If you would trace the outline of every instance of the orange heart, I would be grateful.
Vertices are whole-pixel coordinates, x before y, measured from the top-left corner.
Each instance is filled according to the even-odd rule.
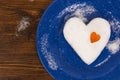
[[[91,38],[91,43],[93,43],[99,41],[101,37],[100,36],[99,34],[96,34],[96,32],[92,32],[91,35],[90,40]]]

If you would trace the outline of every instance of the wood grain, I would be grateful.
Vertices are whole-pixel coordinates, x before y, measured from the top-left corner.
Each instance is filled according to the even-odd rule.
[[[0,80],[53,80],[53,79],[46,71],[41,64],[41,63],[37,55],[36,47],[35,43],[36,33],[37,26],[41,16],[45,10],[52,1],[52,0],[13,0],[0,0]],[[30,25],[24,30],[18,32],[17,29],[18,24],[19,24],[22,18],[28,18],[29,20]]]

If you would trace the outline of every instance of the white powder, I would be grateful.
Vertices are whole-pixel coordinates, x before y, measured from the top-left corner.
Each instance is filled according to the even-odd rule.
[[[99,67],[100,66],[106,62],[111,58],[111,55],[109,55],[105,60],[95,66],[95,67]]]
[[[17,32],[19,32],[25,30],[26,28],[30,26],[29,18],[27,17],[23,17],[18,25],[17,26],[17,30],[16,28]]]
[[[57,64],[51,54],[52,53],[47,50],[48,44],[47,46],[48,42],[48,34],[44,34],[42,38],[41,36],[41,43],[40,41],[41,46],[41,50],[48,63],[49,67],[53,70],[57,70],[58,67]]]
[[[107,48],[112,54],[116,54],[120,49],[120,38],[116,38],[115,40],[109,42],[107,46]]]
[[[119,22],[116,18],[112,17],[113,18],[111,22],[110,23],[112,30],[115,32],[116,36],[120,35],[120,20]]]
[[[78,17],[79,18],[85,22],[88,20],[84,17],[88,14],[91,14],[96,11],[94,7],[86,4],[87,3],[82,3],[84,4],[76,4],[69,6],[63,10],[63,11],[59,13],[58,18],[62,17],[65,13],[74,12],[74,13],[70,15],[68,14],[65,18],[66,21],[69,17],[74,16]]]
[[[112,54],[116,54],[120,49],[120,37],[119,39],[120,33],[120,21],[113,16],[112,13],[113,12],[108,12],[108,14],[112,16],[112,18],[110,22],[111,28],[112,30],[115,34],[115,40],[111,41],[110,40],[106,47],[111,53]]]

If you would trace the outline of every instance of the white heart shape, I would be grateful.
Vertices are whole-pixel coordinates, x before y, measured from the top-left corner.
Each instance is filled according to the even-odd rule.
[[[66,23],[64,27],[63,32],[64,36],[67,41],[78,55],[79,55],[84,62],[89,65],[95,61],[98,57],[108,42],[111,34],[111,31],[109,22],[104,19],[100,18],[96,18],[91,21],[88,25],[84,25],[86,24],[80,19],[75,17],[70,19],[66,22]],[[90,36],[92,32],[95,32],[100,35],[101,39],[100,37],[100,40],[94,43],[91,43],[90,38]]]

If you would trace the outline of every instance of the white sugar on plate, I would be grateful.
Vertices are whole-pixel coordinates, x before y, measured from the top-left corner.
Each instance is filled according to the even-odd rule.
[[[115,34],[115,40],[111,41],[109,41],[106,47],[111,53],[112,54],[117,54],[115,53],[119,52],[120,48],[120,37],[119,39],[120,33],[120,21],[114,17],[112,16],[112,18],[110,22],[111,28],[112,30]],[[110,15],[112,15],[112,13],[113,12],[109,12]]]
[[[73,12],[73,13],[69,15],[70,14],[66,15],[65,19],[66,21],[69,17],[74,16],[78,17],[79,18],[85,22],[87,21],[87,18],[84,17],[88,14],[91,14],[97,10],[92,6],[90,5],[85,4],[87,3],[83,3],[81,4],[74,4],[70,6],[69,6],[62,11],[61,11],[57,17],[60,18],[65,14],[68,13]]]
[[[84,7],[80,8],[82,9],[78,9],[70,16],[75,16],[79,18],[85,22],[87,22],[87,18],[85,18],[86,13],[87,14],[90,14],[96,11],[94,7],[90,6],[86,6]]]
[[[106,62],[111,58],[111,55],[107,55],[109,56],[104,60],[95,66],[95,67],[99,67],[100,66]]]
[[[115,40],[109,42],[107,46],[107,48],[112,54],[116,54],[120,49],[120,38],[116,38]]]
[[[52,53],[47,50],[48,44],[48,37],[49,35],[48,34],[44,34],[41,38],[41,43],[40,41],[41,47],[41,49],[42,53],[46,59],[50,68],[53,70],[57,70],[58,67],[57,64],[51,54]]]
[[[120,20],[119,22],[116,18],[112,17],[113,18],[111,22],[110,20],[111,29],[115,32],[116,36],[120,35]]]

